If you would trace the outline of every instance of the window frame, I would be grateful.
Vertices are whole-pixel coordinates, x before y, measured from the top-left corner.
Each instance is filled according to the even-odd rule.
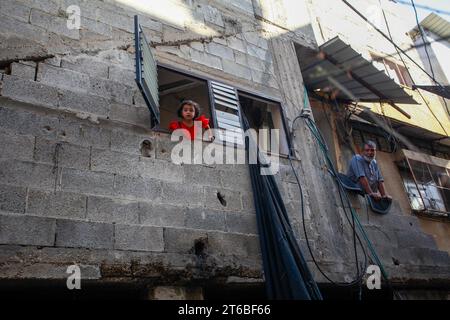
[[[162,68],[172,72],[174,72],[184,76],[188,76],[198,80],[207,82],[208,90],[208,98],[210,102],[209,108],[214,126],[213,128],[217,129],[217,119],[215,110],[212,99],[213,99],[211,92],[211,81],[223,83],[232,87],[236,90],[237,97],[238,99],[240,93],[250,96],[253,98],[267,101],[278,105],[282,121],[288,148],[288,154],[276,154],[282,157],[288,158],[286,157],[292,156],[292,149],[290,132],[288,129],[286,118],[284,105],[281,100],[267,95],[256,92],[250,89],[237,86],[223,80],[201,75],[198,74],[189,70],[187,71],[175,66],[165,63],[157,61],[157,68]],[[151,128],[154,132],[166,133],[170,134],[169,129],[159,128]],[[239,116],[242,126],[242,111],[239,105]],[[234,147],[243,147],[235,144]]]
[[[163,63],[157,62],[157,69],[160,68],[164,69],[168,71],[176,73],[183,76],[187,76],[193,78],[200,81],[204,81],[207,86],[208,86],[208,80],[201,77],[188,71],[185,71],[167,64]],[[170,130],[166,128],[158,128],[154,127],[150,129],[156,132],[157,132],[170,134]],[[212,107],[210,104],[209,109],[211,115],[212,117],[213,113]],[[208,100],[210,100],[209,96],[210,96],[209,86],[207,92],[208,96]]]
[[[285,109],[281,100],[269,97],[265,95],[261,95],[252,91],[237,88],[238,96],[240,92],[241,93],[255,99],[263,100],[265,100],[261,102],[267,102],[272,103],[278,105],[279,110],[282,121],[283,128],[285,133],[285,137],[287,141],[288,150],[288,154],[273,154],[283,157],[287,157],[292,156],[292,149],[290,131],[287,130],[287,123],[285,113]]]
[[[400,62],[396,60],[387,58],[382,55],[382,54],[371,51],[369,51],[369,55],[370,55],[372,60],[376,60],[381,63],[383,64],[386,75],[393,79],[386,64],[388,62],[394,65],[395,69],[392,69],[396,74],[397,77],[401,83],[399,83],[395,82],[399,85],[412,89],[412,82],[409,78],[409,75],[408,78],[408,82],[405,78],[405,76],[402,70],[407,73],[406,67]]]

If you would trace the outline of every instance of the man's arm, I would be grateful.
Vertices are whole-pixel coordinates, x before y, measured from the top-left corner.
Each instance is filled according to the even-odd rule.
[[[379,193],[374,193],[371,188],[367,179],[365,176],[361,176],[358,180],[360,184],[363,188],[366,193],[371,196],[378,200],[381,197],[377,194]]]
[[[383,181],[379,181],[378,183],[378,187],[381,195],[381,197],[386,198],[392,198],[391,196],[387,195],[386,191],[385,190],[384,183]]]

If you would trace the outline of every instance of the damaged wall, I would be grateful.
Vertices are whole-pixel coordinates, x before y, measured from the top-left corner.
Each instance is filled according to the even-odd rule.
[[[261,8],[252,1],[164,1],[166,7],[152,10],[152,2],[141,6],[137,1],[17,0],[0,3],[0,69],[0,143],[2,147],[0,173],[0,266],[2,279],[66,279],[66,266],[75,263],[81,265],[83,278],[99,281],[146,281],[153,285],[200,285],[213,281],[223,283],[237,277],[248,283],[263,277],[248,168],[244,165],[188,165],[178,166],[170,162],[170,151],[174,144],[169,135],[148,129],[148,111],[134,81],[133,15],[139,13],[145,33],[151,41],[158,62],[281,100],[289,128],[303,105],[303,84],[293,41],[308,46],[314,46],[308,33],[292,30],[254,14]],[[337,199],[329,196],[337,192],[304,122],[296,122],[294,139],[295,163],[304,187],[308,230],[314,251],[323,268],[338,282],[348,281],[354,276],[351,236]],[[381,255],[392,278],[403,283],[433,280],[448,280],[448,256],[442,256],[428,237],[416,230],[414,243],[409,238],[409,218],[392,215],[372,232],[373,240],[383,251]],[[287,159],[282,159],[277,178],[297,236],[308,260],[300,218],[300,195]],[[81,7],[81,30],[66,29],[65,8],[73,3]],[[402,261],[401,268],[392,262],[391,251],[401,247]],[[389,223],[393,223],[389,236],[395,238],[396,247],[391,246],[392,241],[379,234]],[[311,263],[311,268],[320,283],[325,282]],[[432,254],[428,255],[416,248],[418,244]],[[166,15],[173,12],[176,20]]]

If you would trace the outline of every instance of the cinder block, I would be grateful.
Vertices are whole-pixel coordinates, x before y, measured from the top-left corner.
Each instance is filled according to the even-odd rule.
[[[252,80],[257,83],[259,83],[266,86],[274,88],[278,88],[278,84],[275,77],[272,75],[264,72],[260,72],[252,69],[251,72],[252,76]]]
[[[62,68],[43,63],[38,63],[37,81],[56,87],[73,91],[82,92],[87,92],[90,87],[90,80],[88,75],[78,72],[67,69]]]
[[[87,204],[87,219],[94,221],[107,222],[111,222],[125,224],[139,224],[139,203],[131,201],[115,198],[109,198],[101,197],[89,196]]]
[[[44,0],[40,1],[30,0],[21,0],[19,1],[28,7],[38,9],[45,12],[57,15],[59,12],[59,1],[55,0]]]
[[[60,4],[60,9],[67,12],[67,8],[72,5],[77,5],[81,9],[80,11],[81,17],[87,17],[91,19],[95,19],[96,17],[96,9],[98,6],[98,2],[96,1],[73,0],[72,0],[59,0]],[[26,0],[29,1],[33,1],[31,0]],[[42,10],[45,11],[47,10]]]
[[[261,60],[270,62],[273,60],[270,51],[266,50],[254,45],[247,43],[247,54],[248,54],[255,57],[260,59]]]
[[[229,233],[217,232],[208,232],[208,253],[215,255],[234,256],[238,256],[247,257],[251,256],[255,257],[260,255],[260,249],[259,238],[256,236]]]
[[[149,127],[150,119],[150,113],[148,107],[144,106],[138,106],[123,104],[115,103],[110,105],[111,110],[110,113],[110,119],[117,121],[131,124],[143,127],[145,128]]]
[[[46,30],[42,29],[28,23],[29,22],[20,21],[12,17],[2,14],[0,21],[0,29],[3,33],[16,34],[20,34],[21,39],[8,38],[9,44],[18,46],[14,48],[14,52],[6,51],[13,55],[15,59],[20,59],[25,55],[18,55],[16,51],[22,52],[26,52],[30,53],[32,52],[42,54],[47,54],[47,50],[40,46],[48,43],[48,33]],[[24,48],[25,46],[29,46],[30,42],[36,46],[31,50],[28,48]],[[1,54],[5,54],[2,51]]]
[[[53,189],[55,185],[56,172],[52,166],[16,160],[5,160],[0,162],[0,181],[5,184],[15,185],[19,186],[40,188],[47,189]]]
[[[205,65],[211,68],[222,70],[223,70],[222,62],[220,58],[213,55],[208,54],[202,51],[190,50],[190,56],[192,61],[200,64]]]
[[[17,213],[24,213],[25,211],[27,190],[23,187],[17,187],[6,185],[0,185],[0,210],[12,212]]]
[[[226,231],[225,213],[221,211],[208,209],[201,207],[197,207],[193,208],[186,208],[186,227],[192,229],[213,230]]]
[[[101,148],[109,148],[111,140],[111,131],[108,127],[95,125],[90,124],[87,120],[85,121],[79,119],[75,120],[76,119],[66,118],[62,117],[60,121],[60,126],[61,130],[58,134],[58,139],[65,141],[70,142],[76,145],[89,147],[90,146]]]
[[[221,175],[219,170],[212,168],[200,165],[192,164],[184,164],[181,166],[183,169],[184,179],[185,183],[196,185],[200,185],[216,187],[221,187]]]
[[[192,185],[181,184],[176,182],[166,182],[161,182],[162,186],[162,202],[168,204],[178,205],[195,206],[199,206],[203,205],[204,201],[204,195],[203,188],[198,186]]]
[[[135,199],[142,199],[146,201],[159,201],[161,197],[161,182],[157,180],[151,179],[145,179],[138,177],[129,177],[120,175],[116,175],[114,181],[114,194],[119,195],[123,197]]]
[[[60,90],[60,94],[59,98],[58,107],[61,109],[75,111],[75,112],[80,111],[85,112],[106,118],[110,112],[110,102],[104,98],[89,94],[86,93],[74,92],[67,90]]]
[[[108,79],[109,79],[116,82],[126,84],[124,85],[130,86],[134,85],[136,76],[135,71],[130,69],[126,69],[116,66],[110,66],[109,69]]]
[[[145,178],[151,178],[168,181],[172,181],[181,183],[183,180],[183,166],[171,163],[163,160],[155,159],[144,157],[140,157],[139,167],[138,171],[141,176]]]
[[[140,175],[139,156],[137,155],[130,154],[119,152],[101,149],[94,149],[93,147],[91,157],[91,170],[96,171],[114,173],[126,176],[138,177]]]
[[[30,23],[37,26],[41,27],[51,32],[67,37],[71,39],[79,40],[79,29],[71,29],[67,28],[67,19],[57,16],[45,13],[39,10],[33,9],[32,8],[30,18]]]
[[[5,107],[0,106],[0,126],[4,131],[8,131],[12,133],[17,133],[23,135],[32,135],[52,138],[56,137],[56,131],[59,126],[58,117],[37,115],[37,114],[27,111],[14,109],[17,103],[12,103],[11,106]]]
[[[53,108],[57,108],[58,98],[58,92],[56,88],[51,87],[44,84],[29,80],[20,78],[13,76],[4,75],[2,87],[0,93],[2,96],[10,98],[18,101],[45,106]]]
[[[252,17],[254,17],[254,8],[251,0],[230,0],[227,4],[238,9],[244,13],[249,15]]]
[[[171,161],[171,155],[173,147],[178,143],[177,141],[173,142],[171,140],[166,137],[159,135],[157,135],[156,146],[156,158],[164,160]]]
[[[79,56],[66,58],[61,59],[61,68],[68,69],[82,73],[87,74],[90,76],[100,78],[108,78],[108,68],[109,68],[108,64],[87,55],[83,55]]]
[[[119,102],[132,105],[133,100],[133,87],[134,83],[130,83],[130,87],[121,83],[110,80],[97,78],[91,78],[89,92],[96,95]]]
[[[240,39],[236,37],[230,36],[232,37],[228,37],[227,40],[228,47],[238,51],[245,54],[246,56],[247,51],[245,42]]]
[[[115,11],[110,10],[102,7],[96,9],[96,14],[97,20],[106,24],[125,31],[130,32],[134,32],[134,26],[132,17],[122,14],[119,10]]]
[[[152,31],[154,31],[154,33],[162,33],[162,23],[151,18],[145,15],[141,15],[140,18],[140,23],[143,28],[148,29]],[[153,39],[148,39],[151,40],[153,43]],[[134,12],[133,15],[135,14]]]
[[[42,162],[54,165],[57,163],[59,166],[69,168],[84,169],[88,170],[90,163],[90,148],[78,146],[66,142],[50,140],[38,137],[36,139],[36,145],[34,151],[34,159],[39,162]]]
[[[3,244],[28,245],[45,246],[53,246],[55,237],[55,220],[46,218],[26,216],[25,215],[17,216],[0,214],[0,243]]]
[[[11,75],[26,79],[33,80],[35,79],[36,69],[35,67],[28,65],[15,62],[11,64]]]
[[[238,191],[252,191],[251,179],[249,171],[243,172],[241,171],[239,175],[234,172],[229,170],[219,170],[219,173],[222,186],[227,189],[232,189]]]
[[[113,190],[114,180],[114,175],[109,173],[95,172],[79,170],[77,169],[63,168],[62,173],[62,190],[71,192],[80,193],[102,195],[106,195],[106,196],[114,194],[114,188]]]
[[[242,65],[247,66],[248,64],[247,58],[247,54],[234,50],[234,55],[236,63]]]
[[[213,55],[223,58],[223,59],[234,60],[234,57],[233,50],[229,48],[228,47],[214,42],[211,42],[205,45],[205,47],[207,52]]]
[[[143,225],[148,225],[166,227],[184,227],[185,223],[186,207],[182,206],[164,205],[153,203],[144,202],[140,202],[139,207],[140,223]]]
[[[256,215],[252,214],[240,214],[230,213],[226,212],[225,215],[225,221],[226,227],[225,231],[235,233],[251,234],[256,235],[258,234]]]
[[[17,1],[4,1],[0,2],[0,13],[6,16],[13,17],[22,21],[28,23],[31,8],[23,5]]]
[[[117,224],[115,227],[115,249],[123,250],[140,251],[148,251],[161,252],[164,250],[163,229],[159,227],[141,226],[137,226],[121,225]]]
[[[82,29],[80,31],[81,39],[84,40],[83,35],[87,32],[91,32],[100,35],[106,39],[111,39],[113,36],[113,28],[109,25],[96,20],[95,17],[91,19],[92,18],[87,18],[82,16],[81,19],[81,27]]]
[[[116,151],[124,152],[137,155],[144,156],[148,156],[151,158],[155,158],[156,142],[153,133],[149,132],[149,134],[144,134],[133,131],[117,129],[111,132],[111,150]],[[145,151],[141,152],[142,144],[146,139],[149,143],[144,144]]]
[[[208,237],[206,232],[196,230],[188,229],[164,228],[165,252],[173,252],[185,254],[189,253],[194,255],[195,251],[195,245],[197,241],[201,242],[207,245],[203,248],[207,251],[209,251]]]
[[[260,72],[269,74],[273,76],[274,74],[273,62],[271,61],[264,61],[260,59],[250,55],[247,56],[248,66],[250,68]]]
[[[205,21],[212,23],[219,26],[224,27],[225,25],[223,21],[221,11],[216,8],[213,7],[209,5],[206,5],[202,7]]]
[[[62,192],[44,191],[30,189],[28,193],[28,200],[27,213],[43,216],[60,218],[61,217],[72,219],[81,219],[85,218],[86,212],[86,196],[78,194]]]
[[[5,131],[0,131],[0,150],[2,150],[0,153],[0,158],[7,159],[32,160],[33,158],[33,152],[35,141],[35,137],[31,135],[20,135]]]
[[[79,247],[95,249],[113,249],[114,239],[114,225],[112,224],[87,222],[64,220],[57,220],[56,229],[56,246],[61,247]]]
[[[237,77],[242,78],[249,80],[251,80],[252,76],[251,69],[242,65],[238,64],[231,60],[222,59],[223,71],[225,72],[231,74]]]
[[[268,50],[268,41],[264,38],[263,38],[259,32],[253,32],[245,32],[243,33],[243,37],[245,40],[245,41],[249,43],[265,50]]]

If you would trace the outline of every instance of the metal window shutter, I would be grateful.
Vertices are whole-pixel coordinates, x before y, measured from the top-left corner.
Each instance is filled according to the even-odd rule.
[[[241,109],[238,96],[236,89],[228,85],[215,81],[208,81],[209,91],[210,89],[211,104],[214,116],[214,120],[215,128],[219,130],[217,139],[229,144],[233,144],[244,145],[243,128],[241,120]]]
[[[150,111],[150,125],[153,127],[160,123],[159,98],[158,87],[157,67],[156,60],[151,51],[149,43],[146,38],[139,23],[137,14],[134,18],[135,28],[136,74],[136,81],[139,88]]]

